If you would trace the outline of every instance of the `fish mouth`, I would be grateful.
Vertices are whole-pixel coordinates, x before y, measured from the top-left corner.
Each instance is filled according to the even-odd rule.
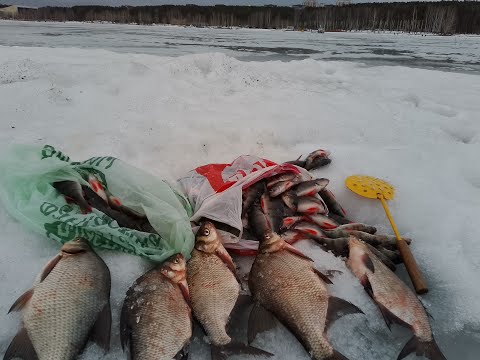
[[[66,254],[70,254],[72,255],[82,253],[87,251],[84,249],[76,248],[72,248],[70,249],[63,249],[62,252]]]
[[[77,239],[65,243],[61,249],[62,254],[63,253],[72,255],[77,254],[84,252],[86,252],[91,248],[85,240],[81,238],[77,238]]]

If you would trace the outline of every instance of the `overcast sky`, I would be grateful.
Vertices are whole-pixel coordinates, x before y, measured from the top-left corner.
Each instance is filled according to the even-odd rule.
[[[0,0],[0,3],[9,4],[13,4],[33,6],[65,6],[94,4],[115,6],[127,4],[132,5],[150,5],[173,4],[188,4],[211,5],[217,4],[234,5],[262,5],[266,4],[287,5],[299,4],[303,2],[303,0]],[[336,0],[317,0],[318,3],[334,3]],[[354,0],[354,2],[371,2],[380,1],[382,0]]]

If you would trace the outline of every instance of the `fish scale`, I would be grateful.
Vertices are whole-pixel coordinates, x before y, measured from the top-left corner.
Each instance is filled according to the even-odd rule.
[[[188,262],[187,280],[189,287],[193,312],[204,328],[208,335],[211,342],[215,345],[224,345],[230,343],[231,339],[227,333],[226,328],[229,318],[238,298],[240,291],[240,286],[231,270],[225,264],[217,255],[202,252],[194,249],[192,253],[191,258]]]
[[[311,262],[286,251],[282,250],[272,253],[258,254],[250,272],[249,285],[255,300],[273,313],[283,322],[289,326],[292,330],[302,341],[314,359],[326,359],[333,356],[334,350],[324,335],[326,323],[329,294],[327,288],[323,281],[314,273]]]
[[[131,340],[131,359],[154,360],[171,360],[188,342],[192,335],[191,312],[178,285],[174,284],[161,274],[159,266],[144,275],[128,290],[124,306],[128,315],[126,321],[132,329]]]
[[[37,283],[34,287],[34,293],[24,311],[23,318],[24,325],[40,360],[66,360],[73,359],[84,346],[89,333],[99,314],[108,303],[110,290],[110,275],[108,269],[101,259],[93,253],[87,252],[70,256],[64,256],[43,282]]]

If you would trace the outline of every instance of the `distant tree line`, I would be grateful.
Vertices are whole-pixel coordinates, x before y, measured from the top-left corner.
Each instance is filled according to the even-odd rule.
[[[253,6],[227,6],[223,5],[207,6],[186,5],[142,6],[135,7],[131,6],[112,7],[100,6],[48,7],[36,9],[20,8],[15,16],[19,20],[54,21],[77,21],[90,22],[101,21],[117,23],[160,24],[225,27],[274,28],[315,29],[322,28],[327,31],[342,31],[361,30],[384,31],[427,32],[442,34],[456,34],[461,33],[480,34],[480,3],[472,1],[466,2],[453,2],[366,3],[343,6],[305,7]]]

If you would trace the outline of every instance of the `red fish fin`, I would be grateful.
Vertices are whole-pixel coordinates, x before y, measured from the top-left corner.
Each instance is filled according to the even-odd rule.
[[[7,349],[3,358],[3,360],[7,360],[14,359],[18,358],[28,360],[38,360],[38,357],[26,329],[22,328],[17,334],[12,341]]]
[[[104,201],[108,203],[108,198],[106,193],[101,183],[100,182],[93,174],[89,175],[88,181],[92,188]]]
[[[406,344],[398,356],[397,360],[401,360],[410,354],[410,353],[415,352],[417,356],[423,356],[431,360],[446,360],[446,358],[443,354],[433,338],[431,342],[422,342],[414,335]]]
[[[263,194],[260,198],[260,205],[261,209],[264,214],[267,214],[266,203],[265,198],[265,194]]]
[[[62,256],[61,254],[58,254],[47,263],[42,271],[40,278],[40,282],[43,282],[45,279],[50,273],[58,263],[61,260]]]
[[[285,242],[285,246],[284,249],[300,257],[310,261],[313,262],[313,259],[312,259],[304,254],[302,252],[291,245],[289,243]]]
[[[122,206],[122,204],[120,200],[116,197],[112,195],[109,195],[108,198],[108,203],[112,209],[120,210]]]
[[[217,256],[224,262],[237,279],[238,280],[236,272],[236,268],[234,263],[231,257],[223,246],[219,246],[216,251]]]
[[[190,307],[190,308],[192,307],[190,295],[188,285],[185,279],[179,282],[178,281],[178,285],[186,302]]]
[[[318,275],[321,280],[328,284],[333,284],[333,282],[324,274],[315,268],[313,268],[313,271]]]
[[[232,342],[226,345],[220,346],[211,345],[211,360],[225,360],[232,355],[240,354],[244,355],[248,355],[270,357],[275,355],[266,351],[247,345],[240,343]]]
[[[286,243],[291,244],[292,244],[300,240],[308,239],[304,234],[296,230],[289,230],[289,231],[282,233],[280,236]],[[293,236],[292,234],[293,232]]]
[[[13,311],[19,311],[23,309],[27,304],[33,295],[34,289],[32,288],[27,291],[20,296],[11,307],[8,312],[9,313]]]
[[[373,263],[369,255],[365,253],[362,256],[362,261],[367,268],[373,273],[375,272],[374,264]]]
[[[248,343],[253,342],[257,334],[267,331],[275,327],[277,323],[277,321],[273,314],[267,310],[261,305],[259,303],[255,303],[250,313],[248,321]]]
[[[353,304],[343,299],[337,297],[331,296],[328,303],[327,313],[326,328],[327,328],[336,320],[348,314],[354,314],[359,313],[364,314],[363,311]]]
[[[91,330],[90,335],[90,339],[107,352],[110,347],[110,343],[111,325],[112,319],[110,302],[108,302],[99,314],[96,321]]]

